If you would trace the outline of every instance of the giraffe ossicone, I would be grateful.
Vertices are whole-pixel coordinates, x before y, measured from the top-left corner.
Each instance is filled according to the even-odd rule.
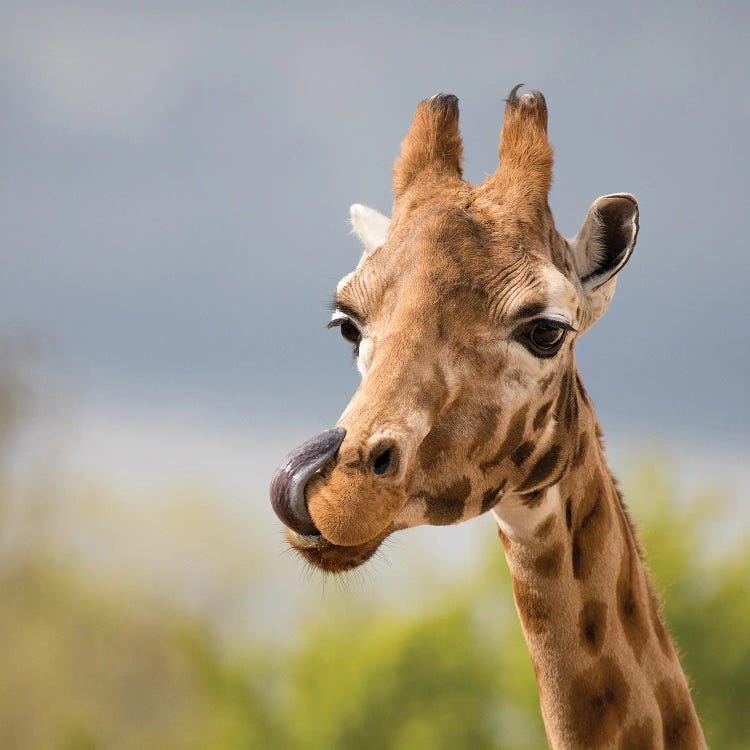
[[[355,203],[351,210],[351,222],[365,249],[358,266],[338,283],[331,323],[352,346],[363,379],[335,427],[292,453],[272,484],[272,501],[287,529],[288,540],[303,558],[326,572],[341,572],[365,563],[388,535],[419,524],[450,525],[493,511],[513,579],[513,594],[539,682],[541,707],[551,748],[683,748],[706,747],[684,675],[668,634],[630,520],[605,459],[596,416],[577,369],[573,348],[579,337],[601,317],[612,299],[618,274],[631,257],[638,233],[638,204],[626,192],[604,196],[593,202],[576,237],[567,240],[557,231],[548,203],[554,153],[547,137],[547,106],[539,91],[519,96],[517,86],[508,97],[500,138],[499,167],[479,186],[464,181],[457,97],[441,93],[419,104],[394,166],[392,217]]]

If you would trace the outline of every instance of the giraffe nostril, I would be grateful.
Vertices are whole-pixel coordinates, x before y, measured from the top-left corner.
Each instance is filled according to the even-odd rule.
[[[391,463],[391,450],[387,449],[376,458],[373,463],[374,474],[381,475],[385,474],[389,470]]]
[[[373,473],[380,477],[398,469],[399,454],[396,446],[390,443],[377,445],[372,451],[370,455],[370,463]]]

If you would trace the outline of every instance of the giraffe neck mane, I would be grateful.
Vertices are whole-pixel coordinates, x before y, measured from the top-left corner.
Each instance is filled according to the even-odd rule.
[[[513,581],[514,597],[538,682],[541,706],[550,748],[703,748],[705,743],[678,655],[663,624],[659,601],[647,573],[638,541],[615,481],[607,465],[593,408],[584,394],[580,408],[581,421],[573,452],[580,460],[571,460],[564,475],[530,504],[526,498],[504,498],[494,509]]]

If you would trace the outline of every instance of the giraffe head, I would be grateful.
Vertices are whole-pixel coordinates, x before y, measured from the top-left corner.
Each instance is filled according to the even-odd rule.
[[[365,248],[358,266],[338,283],[331,323],[352,346],[362,381],[334,428],[315,437],[291,453],[272,481],[271,498],[292,546],[314,565],[335,573],[366,562],[389,533],[419,524],[453,524],[481,514],[508,496],[530,499],[558,480],[576,451],[574,400],[566,398],[569,389],[579,387],[572,346],[578,336],[596,322],[611,301],[618,273],[632,253],[638,229],[638,208],[633,196],[618,193],[595,200],[575,238],[567,240],[556,231],[548,203],[554,153],[547,137],[547,108],[538,91],[519,96],[515,87],[508,98],[501,134],[498,169],[479,187],[462,180],[457,97],[440,94],[419,104],[394,167],[394,205],[391,219],[360,205],[351,206],[352,223]]]

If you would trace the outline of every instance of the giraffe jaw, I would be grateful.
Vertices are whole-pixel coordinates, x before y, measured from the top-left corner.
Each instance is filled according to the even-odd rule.
[[[342,573],[360,566],[369,560],[375,553],[386,537],[391,533],[390,529],[368,542],[354,546],[346,546],[336,545],[330,542],[321,535],[302,535],[287,528],[286,537],[291,547],[304,559],[315,567],[327,573]]]

